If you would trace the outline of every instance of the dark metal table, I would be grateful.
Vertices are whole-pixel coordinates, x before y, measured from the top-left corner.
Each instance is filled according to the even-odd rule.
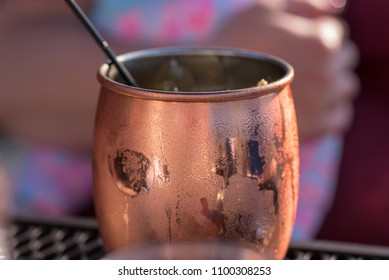
[[[103,247],[103,243],[99,235],[96,221],[94,219],[78,218],[54,219],[39,217],[27,217],[15,217],[12,228],[13,258],[18,259],[88,259],[94,260],[101,259],[105,254]],[[295,242],[291,244],[287,254],[286,259],[304,260],[348,260],[361,259],[365,260],[380,259],[389,259],[389,248],[383,248],[383,247],[320,241],[314,241],[312,242]]]

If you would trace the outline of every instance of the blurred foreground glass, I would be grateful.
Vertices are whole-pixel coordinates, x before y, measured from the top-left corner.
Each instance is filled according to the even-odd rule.
[[[140,85],[138,89],[124,85],[115,68],[106,63],[100,68],[98,78],[102,86],[97,110],[94,145],[94,185],[96,210],[101,234],[108,251],[146,243],[152,241],[172,242],[177,241],[244,241],[254,244],[258,253],[266,258],[279,259],[284,257],[289,243],[297,206],[299,160],[296,118],[290,87],[294,71],[286,62],[268,55],[239,50],[212,48],[180,48],[145,50],[131,53],[119,57]]]
[[[4,169],[2,167],[1,160],[0,156],[0,260],[9,259],[11,258],[10,247],[10,231],[9,233],[10,226],[8,213],[10,202],[10,192]]]
[[[254,245],[248,247],[247,244],[239,244],[232,242],[227,244],[218,242],[173,242],[169,243],[156,242],[117,250],[107,255],[104,259],[125,260],[255,260],[264,258],[255,250]]]

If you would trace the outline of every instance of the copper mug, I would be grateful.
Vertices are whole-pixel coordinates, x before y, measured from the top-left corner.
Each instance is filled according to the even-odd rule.
[[[297,127],[294,107],[290,86],[294,74],[291,66],[282,60],[269,55],[235,49],[178,47],[144,50],[125,54],[119,57],[141,86],[136,88],[124,84],[114,67],[106,63],[99,70],[98,77],[101,87],[96,119],[94,143],[94,188],[96,212],[102,237],[108,252],[153,241],[167,242],[184,241],[243,241],[252,243],[263,258],[279,259],[284,257],[289,243],[297,205],[299,164]]]

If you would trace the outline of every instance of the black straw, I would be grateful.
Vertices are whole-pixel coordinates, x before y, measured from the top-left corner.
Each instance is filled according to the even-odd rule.
[[[79,6],[74,0],[66,0],[67,3],[76,15],[87,29],[92,36],[103,51],[117,68],[120,74],[130,86],[138,87],[137,83],[133,77],[129,72],[125,66],[117,60],[114,51],[110,47],[108,43],[97,30]]]

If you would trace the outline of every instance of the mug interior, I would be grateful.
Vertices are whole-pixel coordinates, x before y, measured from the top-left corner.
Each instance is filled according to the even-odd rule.
[[[233,50],[199,49],[174,48],[172,49],[158,49],[135,52],[120,56],[119,58],[132,74],[141,88],[152,90],[174,92],[207,92],[232,90],[256,87],[264,84],[259,82],[263,80],[270,84],[285,78],[291,74],[291,67],[286,63],[274,57],[242,51]],[[117,71],[115,67],[109,67],[107,74],[108,78],[120,84],[126,84]]]

